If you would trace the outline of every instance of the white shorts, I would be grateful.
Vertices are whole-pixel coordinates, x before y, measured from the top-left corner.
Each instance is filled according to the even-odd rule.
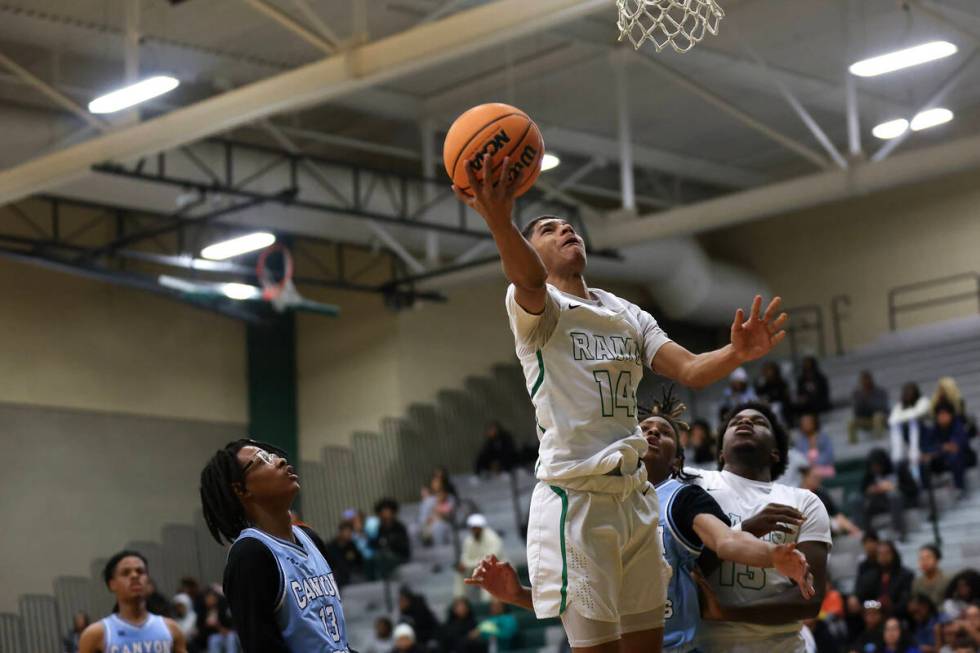
[[[575,490],[539,482],[532,495],[528,526],[527,553],[534,607],[538,618],[557,617],[573,604],[581,616],[596,621],[619,622],[621,616],[650,612],[660,608],[666,603],[666,588],[671,571],[663,557],[658,530],[659,504],[655,490],[647,484],[625,494]]]

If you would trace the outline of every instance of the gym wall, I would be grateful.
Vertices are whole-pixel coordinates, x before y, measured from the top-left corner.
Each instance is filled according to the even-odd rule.
[[[891,287],[980,269],[977,250],[980,243],[980,185],[976,172],[829,205],[712,232],[701,238],[712,255],[755,270],[767,280],[773,290],[781,294],[787,306],[821,304],[828,326],[832,296],[849,293],[852,302],[841,327],[845,349],[867,344],[888,331],[887,293]],[[899,315],[898,326],[902,328],[978,313],[976,298]],[[977,288],[973,283],[947,285],[941,290],[961,292]],[[936,289],[909,296],[906,302],[936,297]],[[826,335],[828,351],[834,350],[829,326]]]

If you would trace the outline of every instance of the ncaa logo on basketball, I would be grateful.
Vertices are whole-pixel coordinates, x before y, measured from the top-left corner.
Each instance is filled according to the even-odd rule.
[[[493,156],[503,148],[504,144],[509,143],[511,139],[504,129],[502,129],[485,143],[479,151],[474,154],[472,168],[477,171],[481,170],[483,162],[489,157]]]

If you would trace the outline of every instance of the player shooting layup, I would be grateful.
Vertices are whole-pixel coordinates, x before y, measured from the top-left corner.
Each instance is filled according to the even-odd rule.
[[[567,221],[549,215],[535,219],[521,233],[512,220],[515,186],[521,175],[507,178],[509,160],[504,159],[496,185],[477,178],[470,161],[465,162],[472,198],[454,187],[458,198],[483,216],[495,240],[509,282],[506,307],[537,418],[540,443],[536,475],[539,480],[531,499],[527,544],[534,608],[539,619],[560,615],[571,645],[576,651],[658,653],[662,647],[667,570],[657,535],[659,508],[656,493],[649,489],[641,459],[648,445],[638,427],[635,395],[645,363],[658,373],[693,387],[702,387],[725,377],[740,364],[763,356],[786,336],[780,329],[788,316],[772,319],[780,300],[775,298],[760,318],[761,297],[756,297],[748,321],[739,308],[731,330],[731,345],[697,356],[669,339],[651,315],[613,294],[587,286],[583,274],[587,263],[584,242]]]

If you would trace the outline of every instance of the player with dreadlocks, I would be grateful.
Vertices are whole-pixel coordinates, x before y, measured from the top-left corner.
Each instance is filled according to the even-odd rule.
[[[242,439],[230,443],[214,454],[201,473],[201,498],[206,524],[218,543],[231,542],[224,574],[224,589],[243,650],[247,653],[345,653],[349,652],[345,621],[337,586],[323,550],[316,545],[316,534],[306,527],[293,525],[290,508],[300,489],[298,477],[281,449],[254,440]]]
[[[668,583],[663,645],[665,653],[696,652],[695,637],[700,621],[697,584],[693,576],[698,559],[704,547],[711,549],[721,559],[764,567],[772,567],[799,582],[803,595],[813,594],[813,589],[804,581],[808,572],[805,558],[791,545],[773,545],[731,528],[728,518],[709,494],[699,487],[688,483],[694,477],[683,469],[683,451],[678,442],[678,431],[688,426],[679,419],[686,409],[669,388],[664,390],[663,398],[651,408],[639,407],[641,415],[647,417],[639,424],[649,447],[644,458],[649,483],[656,489],[663,518],[660,528],[665,560],[674,571]],[[491,556],[481,563],[466,582],[482,587],[501,600],[530,609],[530,589],[521,587],[513,567]]]
[[[754,564],[741,564],[724,561],[707,575],[701,611],[706,621],[697,639],[705,650],[720,653],[803,653],[805,647],[800,631],[803,620],[817,617],[825,593],[827,559],[832,541],[828,514],[819,498],[810,491],[773,482],[787,467],[788,434],[767,405],[753,402],[736,406],[725,426],[720,444],[719,471],[701,471],[693,481],[711,494],[738,529],[777,544],[794,543],[806,559],[813,578],[814,593],[801,595],[788,575]]]

